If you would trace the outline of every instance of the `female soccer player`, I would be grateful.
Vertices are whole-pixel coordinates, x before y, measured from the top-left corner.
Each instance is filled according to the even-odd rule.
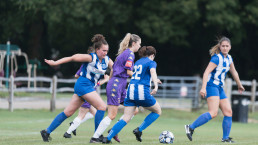
[[[79,109],[79,112],[77,117],[71,122],[70,121],[70,126],[63,136],[66,138],[70,138],[72,137],[71,134],[72,132],[76,137],[76,130],[80,125],[82,123],[94,117],[96,113],[96,109],[86,101],[82,105]],[[104,79],[100,80],[95,87],[95,89],[99,86],[105,83],[109,80],[109,77],[106,73],[104,76]],[[80,74],[81,74],[83,65],[82,64],[80,68],[75,75],[75,78],[79,78]]]
[[[47,129],[41,131],[41,135],[43,139],[43,141],[48,142],[50,138],[50,133],[56,129],[64,120],[74,114],[75,111],[83,104],[85,100],[97,109],[95,117],[95,127],[97,128],[104,115],[106,109],[106,105],[99,95],[95,90],[94,87],[99,80],[104,74],[107,68],[112,68],[113,62],[107,55],[109,48],[108,44],[104,36],[100,34],[97,34],[92,38],[93,46],[95,49],[95,53],[87,54],[76,54],[70,57],[65,57],[61,59],[56,61],[50,60],[45,59],[45,62],[52,66],[58,65],[72,61],[80,62],[84,62],[82,70],[82,75],[78,79],[74,87],[75,92],[69,104],[62,113],[58,114]]]
[[[156,53],[156,51],[154,47],[150,46],[144,46],[139,50],[139,54],[142,58],[137,61],[134,66],[134,72],[127,90],[127,94],[124,103],[125,108],[124,113],[124,117],[118,122],[114,125],[107,137],[103,139],[103,143],[111,143],[111,139],[118,133],[119,133],[124,126],[130,121],[130,119],[133,115],[136,108],[136,107],[141,106],[152,112],[148,115],[140,126],[133,130],[134,135],[136,136],[136,140],[141,142],[142,131],[145,129],[157,119],[161,114],[161,108],[157,101],[156,100],[152,95],[157,93],[158,87],[158,83],[159,81],[157,77],[156,68],[157,65],[155,61],[153,61],[155,57]],[[151,77],[154,84],[154,88],[151,92],[150,89]]]
[[[76,130],[80,125],[82,123],[94,117],[96,113],[96,109],[86,101],[82,105],[79,109],[79,112],[77,117],[71,122],[70,121],[70,126],[63,136],[66,138],[70,138],[72,137],[71,134],[72,132],[76,137]],[[109,69],[105,72],[104,79],[99,81],[95,87],[95,89],[99,86],[105,83],[109,80],[109,73],[107,76],[106,72],[107,73]],[[78,78],[82,75],[82,70],[83,66],[82,64],[81,66],[77,72],[76,71],[75,78],[79,79]],[[96,52],[95,51],[93,47],[89,47],[87,51],[88,54],[92,53]]]
[[[96,142],[102,142],[102,138],[99,138],[110,124],[112,120],[114,120],[117,114],[119,105],[124,102],[125,96],[126,94],[127,78],[131,77],[133,73],[133,66],[135,57],[133,53],[137,52],[140,47],[141,42],[141,38],[137,35],[128,33],[126,35],[120,44],[120,47],[118,51],[117,57],[114,63],[113,67],[111,71],[110,79],[108,82],[106,90],[107,94],[108,114],[101,122],[90,141],[91,143]],[[116,136],[115,140],[119,142],[121,142],[120,141],[117,136]]]
[[[239,76],[235,68],[232,57],[228,54],[231,48],[230,39],[226,37],[222,37],[218,42],[218,44],[214,46],[210,49],[211,59],[203,75],[203,82],[202,87],[200,91],[200,95],[207,98],[208,108],[208,112],[205,113],[199,116],[193,123],[189,125],[185,125],[186,134],[190,141],[192,141],[192,137],[194,129],[206,123],[213,118],[217,116],[218,109],[220,108],[223,113],[224,117],[222,124],[223,131],[223,135],[222,142],[226,142],[233,143],[234,141],[229,136],[231,130],[232,122],[232,112],[231,108],[230,101],[225,94],[223,87],[226,74],[229,70],[232,75],[238,86],[238,90],[241,94],[245,90],[240,81]]]

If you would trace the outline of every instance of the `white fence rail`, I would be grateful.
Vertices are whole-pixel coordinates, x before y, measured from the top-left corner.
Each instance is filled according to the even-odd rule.
[[[170,76],[157,76],[163,83],[159,86],[159,90],[155,96],[159,101],[160,105],[164,108],[185,108],[198,109],[200,105],[200,99],[199,92],[201,83],[201,79],[198,77],[192,77],[176,76],[178,77]],[[44,92],[52,94],[50,101],[50,110],[54,111],[56,107],[56,94],[64,92],[74,92],[73,87],[58,87],[58,84],[74,84],[76,81],[76,79],[60,79],[55,76],[53,78],[43,77],[27,78],[29,77],[19,77],[13,78],[12,76],[8,79],[0,77],[0,92],[9,92],[9,96],[8,100],[9,104],[9,110],[13,112],[13,104],[14,92]],[[225,88],[226,95],[230,98],[235,95],[240,95],[250,97],[251,107],[251,111],[254,112],[255,110],[255,103],[258,92],[256,92],[257,85],[256,80],[250,81],[241,81],[244,87],[248,87],[252,89],[246,90],[243,94],[239,94],[235,89],[236,83],[231,80],[233,79],[226,79],[225,84]],[[43,83],[46,85],[38,85],[34,84],[32,88],[26,85],[28,87],[16,87],[15,84],[20,82],[24,82]],[[105,88],[98,88],[97,90],[101,95],[106,92]],[[9,82],[9,89],[3,87],[6,86],[1,83],[7,81]]]

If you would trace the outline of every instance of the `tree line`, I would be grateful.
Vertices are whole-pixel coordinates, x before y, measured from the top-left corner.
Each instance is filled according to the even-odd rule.
[[[257,44],[258,36],[257,30],[258,26],[258,1],[254,0],[218,0],[214,1],[204,0],[129,0],[50,0],[42,0],[38,1],[32,0],[0,0],[0,43],[4,45],[8,39],[11,43],[19,45],[23,51],[27,53],[30,59],[39,59],[44,66],[43,58],[51,58],[56,59],[76,53],[86,53],[87,49],[91,44],[90,40],[93,35],[99,33],[103,34],[106,38],[110,47],[109,55],[114,61],[118,48],[119,43],[127,32],[138,34],[142,39],[142,45],[153,45],[157,50],[156,60],[158,64],[157,71],[159,75],[182,76],[202,75],[210,59],[208,50],[217,43],[216,39],[221,36],[225,36],[231,39],[232,48],[230,52],[241,79],[252,79],[258,77],[258,58]],[[71,63],[61,66],[58,70],[63,73],[63,76],[70,76],[74,74],[81,64],[76,63]],[[56,71],[47,71],[42,70],[43,74],[50,75]]]

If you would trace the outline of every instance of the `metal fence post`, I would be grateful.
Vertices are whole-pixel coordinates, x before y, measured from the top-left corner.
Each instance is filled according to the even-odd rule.
[[[57,76],[53,76],[52,85],[52,97],[50,101],[50,111],[53,112],[54,112],[56,108],[56,104],[55,101],[56,103],[56,99],[57,85]]]
[[[251,93],[251,108],[252,106],[251,111],[252,113],[255,112],[255,108],[256,94],[256,80],[254,80],[256,79],[252,80]]]
[[[9,88],[9,101],[8,99],[9,103],[9,109],[12,113],[13,111],[13,105],[14,91],[14,79],[13,75],[11,75],[9,81],[10,81]]]

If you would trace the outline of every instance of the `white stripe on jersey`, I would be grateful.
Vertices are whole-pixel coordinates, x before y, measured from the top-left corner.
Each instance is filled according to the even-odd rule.
[[[101,75],[105,75],[104,74],[106,70],[104,70],[102,66],[103,64],[98,61],[97,60],[97,56],[98,55],[94,54],[92,56],[92,62],[88,63],[87,67],[86,68],[85,74],[86,78],[87,78],[93,81],[94,80],[95,85],[98,81]],[[105,64],[103,65],[108,66],[109,59],[106,55],[105,60],[101,60],[106,62],[105,63]],[[97,64],[97,68],[96,66]]]
[[[134,88],[135,90],[134,86],[135,88],[134,84],[130,84],[130,85],[129,89],[130,88],[129,92],[129,96],[130,100],[134,100]]]
[[[144,85],[138,85],[138,92],[139,100],[145,100],[144,93]]]
[[[219,85],[220,81],[219,80],[221,79],[218,78],[221,73],[223,69],[223,59],[221,55],[217,55],[219,58],[219,63],[216,69],[216,72],[214,76],[214,80],[213,83],[217,85]]]

